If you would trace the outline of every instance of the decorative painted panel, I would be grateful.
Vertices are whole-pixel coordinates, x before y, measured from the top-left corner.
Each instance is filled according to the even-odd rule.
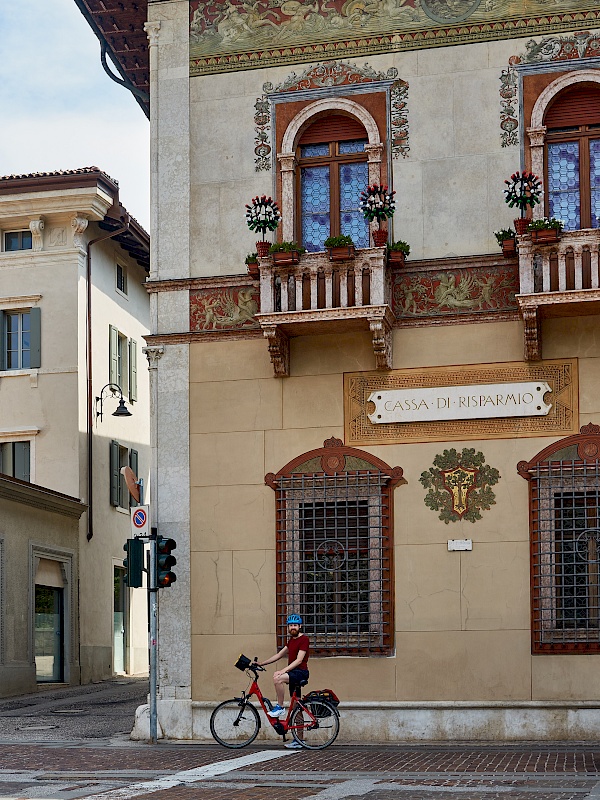
[[[254,315],[259,311],[259,291],[257,287],[251,286],[200,289],[190,292],[190,331],[215,331],[224,330],[255,329],[259,327]]]
[[[556,36],[546,37],[540,40],[528,40],[525,52],[511,57],[507,69],[501,71],[500,108],[501,146],[505,147],[519,144],[518,122],[518,78],[515,66],[521,64],[534,64],[548,62],[569,61],[600,56],[600,33],[586,30],[562,37]],[[577,22],[590,18],[590,14],[578,15]],[[600,20],[600,13],[594,16]],[[570,27],[578,27],[575,23]]]
[[[394,271],[392,278],[392,309],[398,322],[418,319],[484,315],[490,312],[510,312],[519,309],[515,297],[520,288],[517,265],[468,267],[433,272],[410,271],[410,261],[408,266]]]
[[[549,8],[548,0],[378,0],[374,2],[360,0],[328,0],[322,3],[301,2],[297,0],[257,0],[251,3],[246,0],[190,0],[190,75],[264,67],[269,65],[312,61],[316,55],[338,54],[342,49],[347,57],[465,43],[519,37],[529,28],[538,35],[592,25],[600,18],[597,0],[562,0]]]
[[[564,436],[578,431],[578,371],[576,358],[532,363],[515,362],[398,370],[384,374],[380,372],[346,373],[344,377],[344,402],[345,442],[351,446],[438,441],[461,441],[521,437]],[[516,419],[510,418],[447,420],[381,424],[373,424],[368,417],[376,407],[369,399],[372,393],[386,390],[460,386],[519,382],[522,381],[542,381],[548,384],[551,391],[546,398],[553,408],[547,415]]]
[[[256,126],[255,133],[255,171],[271,170],[272,149],[269,134],[271,123],[270,97],[288,93],[313,89],[333,88],[337,90],[346,86],[353,86],[382,81],[394,81],[390,89],[390,125],[392,158],[397,159],[401,156],[407,158],[409,151],[408,126],[408,83],[398,78],[397,68],[389,68],[386,73],[374,71],[368,64],[361,66],[340,61],[319,62],[307,68],[299,75],[293,72],[283,81],[275,86],[270,81],[263,84],[263,96],[256,99],[254,121]]]

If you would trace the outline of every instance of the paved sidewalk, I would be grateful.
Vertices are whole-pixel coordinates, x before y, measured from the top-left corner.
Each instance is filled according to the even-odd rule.
[[[0,798],[51,798],[105,800],[225,800],[241,797],[247,800],[334,800],[357,798],[364,800],[588,800],[600,800],[600,745],[578,744],[524,745],[338,745],[321,752],[287,751],[279,746],[253,746],[232,752],[214,745],[176,744],[162,743],[156,746],[114,741],[110,742],[23,744],[4,744],[0,749]]]

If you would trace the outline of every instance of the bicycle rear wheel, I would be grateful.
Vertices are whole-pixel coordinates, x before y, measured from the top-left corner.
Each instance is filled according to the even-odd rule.
[[[339,732],[339,716],[335,707],[323,700],[310,700],[297,705],[292,714],[290,722],[291,731],[294,739],[308,749],[323,749],[332,744],[335,740]],[[305,711],[305,708],[315,718],[314,722]]]
[[[256,737],[260,728],[260,720],[257,710],[248,702],[233,699],[224,702],[217,706],[212,713],[210,720],[210,729],[213,736],[218,743],[226,747],[236,749],[249,745]]]

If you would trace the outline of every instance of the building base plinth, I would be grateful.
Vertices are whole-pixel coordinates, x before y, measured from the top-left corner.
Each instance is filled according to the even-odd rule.
[[[338,742],[378,741],[383,742],[446,741],[588,741],[600,739],[600,702],[542,702],[532,701],[510,702],[447,702],[428,703],[398,702],[347,702],[340,705],[341,726]],[[210,716],[218,702],[179,700],[159,701],[158,708],[160,726],[166,739],[212,741],[209,725]],[[261,713],[261,730],[257,740],[279,740]],[[139,726],[134,732],[141,733]]]

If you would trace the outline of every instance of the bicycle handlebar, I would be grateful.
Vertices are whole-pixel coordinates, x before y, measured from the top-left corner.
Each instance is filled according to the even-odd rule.
[[[257,657],[255,657],[254,662],[251,663],[248,667],[249,670],[252,670],[256,674],[257,672],[266,671],[265,667],[262,666],[257,664]]]

